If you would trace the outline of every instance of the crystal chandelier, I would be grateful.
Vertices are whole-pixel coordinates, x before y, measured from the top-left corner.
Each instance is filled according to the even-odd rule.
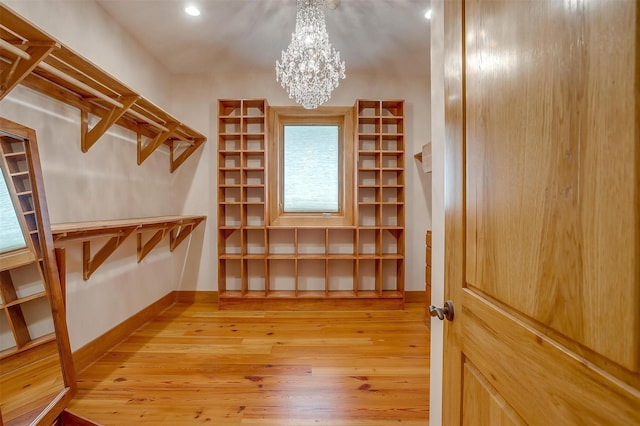
[[[292,39],[286,51],[282,51],[281,61],[276,61],[276,78],[287,91],[290,99],[294,100],[308,109],[314,109],[331,98],[331,93],[339,84],[339,79],[345,79],[345,64],[340,59],[340,54],[330,45],[325,25],[324,0],[297,0],[297,10],[295,31],[292,35]]]

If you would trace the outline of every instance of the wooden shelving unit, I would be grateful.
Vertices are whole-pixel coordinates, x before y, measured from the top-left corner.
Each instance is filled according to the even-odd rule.
[[[174,250],[199,224],[205,220],[207,216],[164,216],[156,217],[115,220],[53,224],[51,226],[54,242],[58,243],[71,240],[82,241],[83,249],[83,277],[86,281],[130,235],[137,234],[137,262],[141,262],[148,253],[168,235],[170,239],[170,251]],[[92,256],[91,246],[92,240],[109,238]]]
[[[42,222],[39,215],[37,187],[30,169],[31,160],[24,140],[0,134],[0,147],[6,183],[10,185],[15,198],[19,221],[28,235],[25,241],[29,249],[26,255],[12,261],[15,268],[0,268],[0,311],[6,322],[14,339],[14,346],[0,350],[0,359],[28,350],[41,344],[55,340],[54,325],[51,321],[48,327],[42,327],[40,332],[35,331],[31,325],[37,318],[29,318],[36,309],[45,309],[50,311],[45,279],[43,254],[44,250],[42,243],[44,239]]]
[[[81,150],[86,153],[112,125],[117,124],[136,133],[138,142],[137,163],[141,164],[162,145],[168,146],[170,153],[170,172],[174,171],[207,140],[205,136],[191,128],[123,84],[33,25],[0,3],[0,101],[20,83],[80,110],[81,134]],[[99,120],[93,127],[89,128],[90,116],[96,116]]]
[[[356,140],[358,153],[357,192],[359,267],[361,268],[368,263],[372,264],[375,271],[375,292],[380,295],[400,293],[404,295],[404,252],[405,240],[404,227],[405,185],[404,102],[400,100],[358,100],[356,104],[357,134]],[[390,277],[395,277],[395,282],[390,282]]]
[[[61,289],[60,276],[54,252],[35,131],[0,117],[0,173],[10,198],[11,207],[3,203],[3,214],[13,207],[26,247],[5,248],[0,254],[0,360],[0,424],[51,424],[74,395],[76,387],[74,369],[65,317],[65,311]]]
[[[266,248],[267,238],[266,205],[267,201],[266,168],[266,132],[268,112],[267,100],[257,100],[218,100],[218,220],[219,292],[223,302],[232,295],[236,294],[248,295],[248,275],[258,270],[267,271]],[[242,283],[237,292],[226,286],[234,274]]]
[[[362,100],[356,103],[354,146],[357,162],[354,168],[357,195],[356,200],[357,221],[350,226],[270,226],[267,193],[278,188],[270,188],[266,178],[268,165],[274,163],[267,150],[268,105],[265,100],[219,100],[218,119],[218,219],[219,305],[221,309],[270,309],[357,308],[396,309],[404,305],[404,130],[403,101]]]

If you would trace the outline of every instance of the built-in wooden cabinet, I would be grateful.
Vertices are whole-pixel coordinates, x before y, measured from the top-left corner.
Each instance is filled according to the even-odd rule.
[[[250,281],[254,282],[250,275],[262,275],[262,285],[251,285],[263,294],[269,292],[265,282],[267,267],[267,241],[266,201],[267,197],[266,172],[267,151],[266,146],[266,134],[268,105],[265,100],[219,100],[218,116],[218,232],[219,286],[220,298],[224,303],[229,297],[244,296],[248,294]]]
[[[2,155],[4,178],[14,202],[16,214],[26,236],[25,240],[26,248],[3,256],[0,272],[0,311],[2,315],[1,321],[6,321],[6,325],[11,331],[13,342],[7,339],[0,348],[0,359],[12,354],[55,339],[54,326],[51,317],[43,320],[38,313],[50,309],[45,284],[44,265],[40,219],[37,213],[35,188],[25,141],[22,139],[0,134],[0,154]]]
[[[269,107],[266,100],[218,100],[218,259],[219,308],[266,308],[305,309],[324,306],[351,308],[358,307],[399,308],[404,304],[404,126],[403,101],[359,100],[354,107],[355,132],[347,142],[353,145],[355,163],[352,168],[354,174],[355,210],[354,224],[346,226],[272,226],[269,217],[269,192],[279,190],[269,186],[268,170],[277,161],[268,150]]]
[[[357,173],[358,251],[360,267],[373,262],[377,295],[392,295],[396,292],[404,294],[404,247],[405,243],[404,226],[405,187],[404,170],[405,145],[404,140],[404,101],[358,100],[356,104],[357,124],[356,128],[357,158]]]
[[[75,378],[65,318],[59,271],[54,253],[40,166],[35,131],[0,117],[0,183],[2,192],[0,261],[0,424],[52,424],[75,392]]]

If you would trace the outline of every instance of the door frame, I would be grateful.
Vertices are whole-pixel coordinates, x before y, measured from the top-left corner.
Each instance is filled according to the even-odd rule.
[[[465,225],[465,196],[464,192],[465,172],[465,136],[464,95],[465,91],[463,38],[464,30],[463,19],[464,9],[463,0],[444,1],[444,100],[445,133],[444,154],[444,199],[445,221],[444,244],[444,300],[461,301],[464,281]],[[455,320],[444,322],[443,361],[443,425],[461,424],[462,402],[462,348],[458,337],[462,335],[464,312],[459,308],[455,313]]]

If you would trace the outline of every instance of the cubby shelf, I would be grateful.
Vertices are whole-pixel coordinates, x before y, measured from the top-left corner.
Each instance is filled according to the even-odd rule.
[[[354,199],[357,222],[348,226],[271,226],[268,216],[268,193],[278,188],[269,188],[267,167],[271,160],[267,151],[267,128],[269,109],[266,100],[238,100],[218,101],[218,219],[219,305],[221,309],[311,309],[315,308],[348,309],[374,308],[379,309],[399,309],[404,303],[404,133],[403,101],[360,100],[355,104],[354,167],[357,195]]]
[[[7,186],[16,196],[16,212],[23,229],[30,238],[26,239],[25,243],[29,250],[19,250],[20,255],[12,256],[10,260],[12,268],[5,266],[4,261],[0,264],[0,314],[11,332],[15,345],[0,351],[0,359],[27,350],[42,341],[41,336],[33,334],[29,327],[33,319],[28,318],[29,306],[39,300],[48,301],[44,283],[38,280],[43,276],[44,261],[42,253],[43,227],[34,210],[38,197],[35,178],[29,170],[31,161],[25,139],[0,133],[0,151],[2,166],[1,174],[4,169]],[[25,295],[21,290],[23,286],[36,288]],[[10,127],[3,122],[2,128]]]
[[[172,173],[206,141],[206,137],[183,123],[139,94],[129,88],[24,19],[0,3],[0,24],[2,28],[0,42],[0,101],[13,89],[21,84],[80,110],[81,134],[81,150],[86,153],[112,125],[117,124],[137,133],[137,163],[141,164],[163,144],[169,148],[169,168]],[[99,121],[89,128],[91,115]]]

